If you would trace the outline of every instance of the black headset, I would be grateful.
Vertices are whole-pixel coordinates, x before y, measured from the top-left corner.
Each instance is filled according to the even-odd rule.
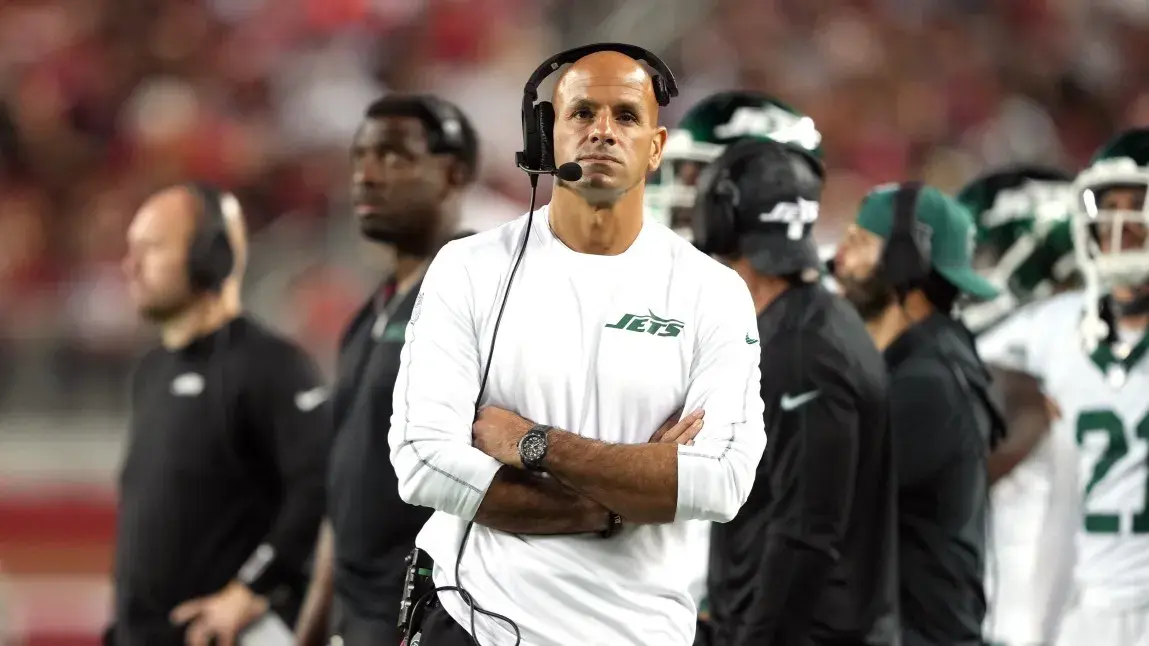
[[[728,255],[737,253],[739,241],[738,209],[741,204],[741,192],[734,178],[734,171],[748,159],[769,154],[773,166],[781,176],[777,177],[777,183],[797,185],[800,181],[791,165],[799,158],[820,176],[820,163],[805,151],[797,147],[771,140],[754,139],[734,142],[729,149],[729,154],[725,153],[712,163],[705,166],[701,172],[697,184],[699,197],[691,221],[693,240],[696,247],[707,254]]]
[[[646,64],[656,72],[652,77],[653,90],[659,106],[667,106],[672,98],[678,96],[679,90],[671,70],[658,56],[641,47],[619,43],[597,43],[574,48],[559,53],[544,61],[532,74],[524,86],[521,114],[522,118],[523,150],[516,154],[516,165],[529,172],[546,174],[555,171],[553,143],[553,130],[555,119],[554,106],[548,101],[538,102],[538,90],[543,81],[562,66],[597,52],[610,51],[621,53],[635,60]]]
[[[701,172],[698,181],[698,200],[695,213],[691,220],[694,245],[703,253],[723,256],[733,254],[738,247],[737,230],[737,210],[741,201],[741,193],[732,176],[732,168],[741,161],[758,153],[758,147],[747,146],[729,157],[708,165]]]
[[[912,289],[919,287],[931,272],[931,252],[928,242],[919,239],[916,231],[917,219],[916,212],[919,195],[922,189],[921,182],[905,182],[900,185],[893,199],[893,218],[890,232],[882,252],[881,265],[882,275],[901,298]]]
[[[218,291],[234,269],[235,255],[226,231],[223,200],[232,198],[213,186],[204,183],[192,182],[185,186],[200,203],[199,221],[189,249],[187,270],[190,287],[197,292]]]
[[[428,114],[434,123],[436,128],[438,139],[435,143],[433,152],[437,153],[454,152],[462,151],[465,147],[463,131],[463,117],[456,108],[447,102],[430,95],[419,95],[412,97]]]

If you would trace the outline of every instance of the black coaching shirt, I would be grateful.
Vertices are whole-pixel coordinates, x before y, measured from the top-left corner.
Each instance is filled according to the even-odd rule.
[[[713,525],[708,590],[716,645],[735,646],[771,645],[776,646],[896,644],[895,487],[891,438],[888,431],[885,366],[855,309],[817,284],[791,287],[765,309],[758,321],[763,369],[761,390],[768,441],[749,499],[731,523]]]
[[[986,603],[983,584],[988,496],[987,455],[1003,423],[988,395],[991,377],[975,352],[969,333],[950,317],[936,313],[907,330],[884,351],[890,374],[890,411],[898,477],[899,519],[900,597],[905,646],[980,646]]]
[[[397,475],[391,466],[388,440],[394,388],[406,329],[421,285],[416,284],[404,294],[394,295],[394,284],[384,285],[379,297],[371,299],[351,322],[341,344],[337,386],[332,400],[337,437],[330,464],[328,512],[335,539],[334,590],[345,611],[356,617],[374,620],[386,626],[396,626],[405,570],[404,558],[414,547],[415,537],[434,510],[407,504],[399,497]]]
[[[300,598],[309,577],[305,566],[313,548],[324,506],[324,476],[331,438],[330,416],[317,369],[301,349],[250,319],[242,317],[178,350],[154,349],[142,359],[131,384],[132,419],[126,457],[122,464],[115,564],[115,643],[121,646],[183,644],[179,629],[171,627],[168,615],[180,602],[215,593],[237,578],[271,599]]]

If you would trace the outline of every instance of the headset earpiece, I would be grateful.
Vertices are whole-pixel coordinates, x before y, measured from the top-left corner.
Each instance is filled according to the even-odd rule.
[[[541,163],[542,151],[542,138],[539,133],[540,123],[538,107],[532,105],[528,108],[529,112],[523,112],[523,128],[524,150],[517,155],[516,163],[532,169],[537,169]]]
[[[539,165],[535,168],[549,171],[555,169],[553,138],[553,132],[555,120],[555,112],[552,104],[546,100],[536,105],[534,109],[535,119],[538,135],[540,157],[536,158]]]
[[[741,194],[737,185],[733,180],[728,166],[720,171],[713,193],[713,215],[710,223],[710,229],[712,253],[724,256],[728,256],[734,254],[738,246],[736,232],[736,224],[737,212],[741,199]]]
[[[899,187],[893,199],[893,218],[890,232],[883,251],[881,264],[884,277],[899,295],[903,295],[921,284],[928,276],[931,269],[929,251],[919,242],[916,231],[917,225],[916,208],[922,185],[917,182],[906,182]]]
[[[695,246],[705,253],[726,256],[733,254],[737,250],[736,228],[735,224],[737,208],[741,198],[740,192],[731,175],[729,165],[716,163],[704,168],[698,180],[699,193],[701,197],[691,220]]]
[[[739,205],[740,199],[740,192],[737,186],[732,180],[728,169],[724,169],[715,188],[715,195],[721,198],[724,203],[731,209],[735,208]]]
[[[189,284],[195,292],[219,291],[223,283],[230,275],[234,267],[235,255],[227,235],[223,211],[223,193],[214,187],[199,183],[191,183],[186,186],[201,205],[196,230],[189,248],[187,269]]]
[[[660,107],[668,106],[671,96],[677,95],[677,89],[672,93],[667,84],[667,80],[660,74],[656,74],[652,76],[652,84],[656,100]]]
[[[461,151],[465,146],[462,121],[463,119],[454,106],[431,95],[420,95],[415,97],[435,122],[438,131],[435,152],[452,152]]]

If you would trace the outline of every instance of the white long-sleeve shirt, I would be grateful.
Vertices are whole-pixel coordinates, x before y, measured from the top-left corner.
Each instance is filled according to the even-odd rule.
[[[610,443],[644,443],[673,412],[705,409],[705,426],[692,446],[679,446],[676,522],[664,525],[627,527],[609,540],[592,535],[516,536],[475,524],[461,561],[460,582],[482,608],[508,616],[520,626],[524,646],[661,644],[686,646],[692,642],[697,608],[688,591],[691,570],[680,562],[687,554],[687,520],[731,520],[748,496],[765,443],[755,311],[747,289],[735,273],[702,254],[665,227],[648,219],[631,248],[616,257],[574,253],[551,233],[546,206],[536,212],[525,256],[512,285],[494,349],[488,386],[481,404],[505,408],[533,421]],[[473,519],[500,464],[471,446],[471,431],[479,386],[499,309],[527,221],[526,215],[507,225],[448,244],[429,267],[408,328],[396,387],[389,440],[402,498],[437,510],[416,541],[436,562],[435,585],[454,585],[454,567],[466,522]],[[477,614],[476,636],[484,646],[514,644],[514,631],[500,621]],[[470,627],[470,611],[457,593],[440,594],[445,610],[464,627]]]

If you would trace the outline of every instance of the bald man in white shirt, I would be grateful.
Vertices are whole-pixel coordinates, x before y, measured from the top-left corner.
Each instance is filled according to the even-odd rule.
[[[730,521],[748,496],[765,443],[755,311],[748,290],[734,272],[701,253],[669,229],[643,217],[644,177],[659,165],[667,131],[660,126],[651,77],[638,62],[618,52],[597,52],[574,62],[555,85],[555,163],[577,162],[584,172],[577,182],[558,181],[550,204],[501,227],[447,245],[430,266],[408,328],[395,394],[390,443],[401,495],[408,502],[437,509],[416,542],[434,558],[435,586],[462,586],[480,609],[508,617],[510,623],[471,609],[463,595],[443,590],[424,621],[420,646],[467,644],[540,646],[649,644],[688,646],[694,639],[696,608],[689,591],[692,570],[684,565],[689,520]],[[485,366],[511,269],[526,233],[526,249],[499,325],[497,345]],[[487,367],[491,378],[479,402],[480,381]]]

